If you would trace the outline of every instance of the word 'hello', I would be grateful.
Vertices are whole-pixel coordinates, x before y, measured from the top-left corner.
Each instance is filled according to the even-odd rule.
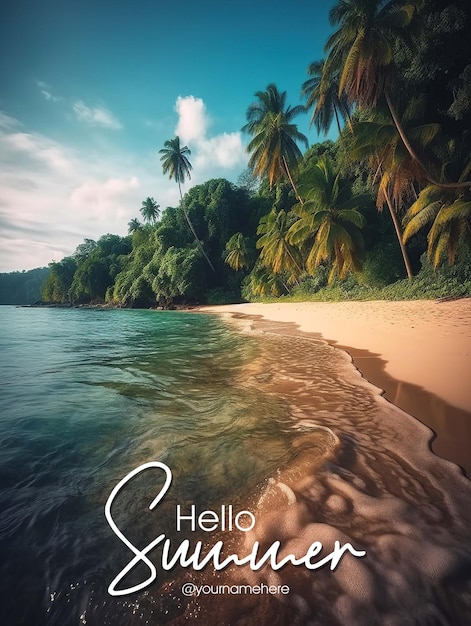
[[[185,516],[181,514],[181,507],[177,504],[176,511],[176,531],[181,532],[181,522],[190,521],[191,523],[190,528],[193,533],[196,529],[196,525],[202,530],[206,532],[211,532],[217,529],[231,531],[236,527],[240,531],[246,532],[252,529],[255,525],[255,516],[250,512],[245,510],[238,512],[234,517],[233,505],[221,505],[221,515],[211,510],[204,511],[197,516],[195,504],[191,506],[191,514]],[[250,518],[250,525],[245,525],[240,522],[244,517]]]

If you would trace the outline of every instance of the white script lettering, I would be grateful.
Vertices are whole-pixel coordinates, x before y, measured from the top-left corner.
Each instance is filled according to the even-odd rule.
[[[178,547],[173,549],[173,557],[171,553],[172,543],[164,534],[160,534],[142,550],[133,545],[118,528],[111,514],[111,506],[119,492],[133,477],[147,469],[154,468],[164,471],[165,477],[164,485],[149,506],[151,510],[155,508],[167,493],[172,481],[171,469],[163,463],[155,461],[146,463],[131,471],[113,489],[105,505],[105,516],[111,528],[116,535],[133,553],[134,557],[111,582],[108,588],[108,593],[113,596],[121,596],[143,590],[158,578],[157,569],[147,555],[160,544],[163,544],[161,566],[163,570],[168,571],[178,563],[184,568],[192,567],[197,572],[212,562],[215,571],[220,571],[232,563],[238,566],[247,565],[255,572],[268,563],[275,571],[290,563],[295,566],[303,565],[310,570],[316,570],[329,563],[332,571],[336,568],[344,554],[348,552],[354,557],[362,557],[366,555],[366,551],[354,549],[350,543],[342,544],[336,540],[334,550],[319,561],[313,560],[323,549],[322,543],[317,541],[311,544],[305,555],[299,558],[290,554],[278,560],[278,552],[281,546],[280,541],[276,541],[259,557],[259,542],[255,541],[250,553],[244,558],[232,553],[225,558],[221,554],[224,546],[222,541],[217,541],[204,557],[201,553],[203,546],[202,541],[197,541],[193,550],[188,539],[183,540]],[[140,563],[145,564],[149,569],[149,577],[139,584],[123,589],[117,589],[118,584]],[[204,526],[212,522],[217,526],[217,515],[207,515],[214,512],[206,511],[198,517],[198,526],[207,533],[210,529]],[[192,515],[184,517],[178,508],[177,517],[177,530],[180,530],[179,520],[195,520],[196,513],[192,509]],[[238,516],[248,515],[252,522],[250,529],[255,525],[255,517],[247,511],[241,511]],[[234,522],[240,530],[247,531],[248,527],[239,527],[237,515]],[[222,520],[226,509],[222,508]],[[232,504],[230,510],[232,516]]]

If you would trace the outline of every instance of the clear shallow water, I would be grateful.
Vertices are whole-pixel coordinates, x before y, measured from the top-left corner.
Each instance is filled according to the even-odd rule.
[[[429,430],[381,399],[376,390],[358,376],[344,354],[320,342],[298,337],[278,337],[274,326],[261,338],[236,333],[213,317],[169,312],[48,309],[19,309],[0,306],[0,482],[0,565],[3,623],[33,625],[202,623],[207,624],[412,624],[467,624],[470,613],[470,483],[451,465],[435,457],[428,449]],[[238,598],[235,604],[222,597],[186,601],[177,590],[185,573],[172,571],[147,593],[112,599],[106,591],[111,580],[130,560],[129,552],[112,533],[103,515],[104,504],[115,484],[136,466],[155,459],[171,467],[174,481],[157,517],[146,509],[161,484],[155,476],[140,478],[120,496],[114,508],[118,522],[137,545],[144,546],[162,531],[175,540],[175,504],[212,510],[229,503],[256,511],[257,523],[252,536],[232,537],[234,543],[281,540],[293,554],[317,540],[343,539],[368,550],[367,559],[344,563],[332,576],[287,567],[277,575],[294,590],[282,607],[277,600]],[[261,571],[256,580],[274,580],[273,572]],[[243,570],[233,575],[235,580],[254,575]]]
[[[169,312],[47,309],[0,307],[0,377],[1,385],[0,426],[1,489],[0,504],[2,614],[7,616],[6,624],[78,624],[95,597],[106,603],[116,623],[126,623],[126,615],[106,593],[107,586],[125,563],[129,553],[121,546],[106,523],[102,510],[111,488],[132,469],[152,459],[166,462],[173,471],[172,497],[177,502],[197,502],[204,508],[215,507],[258,483],[285,458],[289,427],[282,404],[270,399],[261,400],[257,389],[239,391],[236,381],[256,350],[255,345],[210,317]],[[119,500],[131,526],[144,536],[149,522],[141,518],[145,507],[135,487]]]

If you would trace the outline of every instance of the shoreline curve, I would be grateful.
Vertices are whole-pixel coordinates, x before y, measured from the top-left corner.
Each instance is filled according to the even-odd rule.
[[[252,303],[201,307],[199,311],[237,318],[255,324],[260,320],[283,324],[274,329],[272,323],[269,331],[284,334],[298,333],[322,339],[332,346],[345,352],[364,379],[376,387],[386,400],[418,419],[432,431],[430,446],[434,453],[460,466],[467,476],[471,476],[471,389],[469,378],[471,367],[471,298],[448,302],[420,301],[372,301],[282,303],[264,304]]]

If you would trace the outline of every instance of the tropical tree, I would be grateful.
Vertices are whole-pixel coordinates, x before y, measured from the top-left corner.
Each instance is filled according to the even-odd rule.
[[[226,244],[226,250],[227,254],[224,261],[233,269],[236,271],[249,268],[252,262],[253,256],[252,251],[249,246],[247,238],[240,232],[233,235]]]
[[[302,155],[298,143],[308,146],[308,141],[304,134],[300,133],[293,121],[296,116],[307,111],[303,105],[292,107],[286,105],[287,95],[286,91],[280,93],[275,84],[271,83],[267,87],[265,91],[259,91],[255,93],[257,100],[249,106],[246,113],[247,123],[242,130],[253,137],[247,147],[247,152],[251,154],[248,165],[253,169],[254,175],[268,178],[270,188],[286,176],[289,180],[295,192],[300,201],[293,178],[293,174]]]
[[[261,236],[256,243],[256,247],[261,250],[259,258],[262,264],[271,269],[274,274],[287,274],[289,283],[296,283],[298,278],[302,272],[302,262],[298,249],[288,241],[287,235],[294,216],[283,210],[279,211],[272,210],[270,213],[261,218],[257,230],[257,234]]]
[[[159,152],[164,174],[169,174],[169,178],[173,179],[177,182],[180,194],[181,207],[188,225],[202,254],[213,271],[215,271],[212,263],[204,250],[201,242],[196,233],[187,211],[185,209],[181,187],[181,184],[185,182],[186,178],[191,179],[191,171],[192,167],[188,157],[192,154],[187,146],[181,146],[180,142],[180,138],[177,136],[172,139],[165,141],[164,146]]]
[[[332,70],[324,60],[320,60],[310,64],[307,71],[310,77],[302,86],[301,96],[306,99],[306,108],[312,109],[310,125],[314,124],[319,134],[322,133],[327,134],[335,117],[337,128],[340,136],[341,132],[340,117],[342,117],[344,121],[348,121],[351,127],[350,106],[346,95],[343,91],[339,96],[339,69]]]
[[[363,197],[352,197],[348,183],[340,178],[340,173],[335,171],[331,160],[327,157],[321,157],[315,165],[307,171],[301,185],[302,192],[306,199],[304,203],[293,207],[293,212],[298,215],[298,220],[292,224],[287,235],[288,242],[293,246],[305,251],[306,257],[305,265],[308,272],[313,274],[319,265],[326,262],[331,263],[330,283],[336,274],[342,279],[350,272],[358,271],[361,267],[361,258],[364,245],[361,230],[365,223],[364,217],[357,208],[362,203]]]
[[[50,271],[43,289],[42,297],[47,302],[71,303],[71,288],[75,273],[77,269],[77,260],[73,257],[64,257],[60,262],[50,262],[49,267]]]
[[[374,178],[379,180],[377,191],[377,207],[380,211],[386,203],[388,207],[400,247],[408,277],[412,277],[411,265],[403,241],[401,225],[397,216],[403,211],[405,204],[417,198],[417,190],[426,181],[423,171],[406,149],[390,116],[379,107],[370,113],[370,120],[356,122],[351,137],[350,156],[359,159],[367,157],[375,174]],[[424,100],[421,96],[410,99],[401,118],[401,123],[415,144],[421,147],[421,151],[425,153],[430,148],[440,129],[439,124],[424,124],[417,121],[423,119]]]
[[[160,216],[160,207],[152,197],[147,197],[142,203],[140,210],[141,214],[143,218],[146,223],[154,225],[158,220]]]
[[[471,181],[461,181],[457,183],[438,181],[436,176],[431,173],[404,130],[394,104],[392,94],[396,87],[397,66],[395,56],[398,49],[411,49],[416,42],[415,27],[420,22],[416,18],[418,5],[413,3],[378,0],[340,0],[330,11],[329,15],[331,23],[339,28],[328,38],[325,48],[328,53],[327,62],[330,67],[339,71],[339,97],[344,93],[350,102],[356,102],[360,108],[367,107],[375,107],[383,94],[395,125],[403,143],[410,155],[422,170],[424,176],[431,184],[444,188],[462,188],[471,186]]]
[[[419,196],[406,213],[405,220],[404,241],[408,240],[425,226],[429,226],[428,241],[428,255],[432,260],[435,268],[446,258],[451,266],[455,262],[457,251],[462,244],[471,244],[471,192],[462,191],[458,193],[449,190],[446,194],[441,187],[430,185],[421,191]]]
[[[175,298],[184,297],[192,300],[201,301],[206,298],[206,285],[203,259],[199,251],[194,248],[176,248],[170,247],[160,260],[157,273],[152,282],[152,288],[156,298],[166,307],[170,306]]]
[[[278,297],[289,293],[289,287],[283,279],[282,275],[274,273],[271,269],[258,262],[257,262],[254,268],[244,281],[242,291],[243,296],[248,299],[252,297],[269,296]]]
[[[128,234],[132,234],[138,231],[142,228],[142,225],[137,218],[132,218],[128,223]]]

